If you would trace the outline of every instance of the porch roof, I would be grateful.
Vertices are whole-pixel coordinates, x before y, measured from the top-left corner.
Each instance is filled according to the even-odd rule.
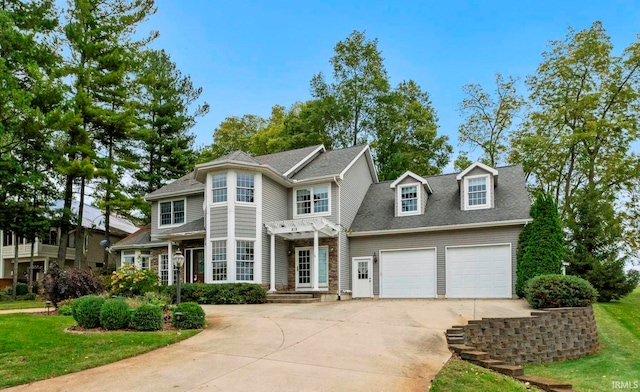
[[[269,234],[273,234],[289,240],[313,238],[313,233],[317,231],[320,237],[336,237],[340,231],[340,226],[322,217],[317,217],[315,218],[310,218],[287,220],[266,222],[265,225]]]

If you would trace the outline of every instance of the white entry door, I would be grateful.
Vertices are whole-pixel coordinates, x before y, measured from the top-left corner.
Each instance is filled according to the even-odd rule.
[[[313,247],[306,247],[304,248],[296,248],[296,288],[313,288]],[[328,288],[328,249],[325,245],[318,248],[318,288]]]
[[[352,260],[352,284],[353,288],[352,293],[352,298],[373,298],[373,284],[372,280],[373,274],[372,261],[372,257],[354,257]]]

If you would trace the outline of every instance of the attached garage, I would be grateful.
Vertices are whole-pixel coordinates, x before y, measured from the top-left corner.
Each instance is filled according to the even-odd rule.
[[[379,266],[380,270],[380,298],[436,298],[436,248],[423,249],[381,250]]]
[[[446,298],[512,298],[512,275],[511,244],[490,244],[492,245],[468,246],[447,246],[445,252],[446,274]]]

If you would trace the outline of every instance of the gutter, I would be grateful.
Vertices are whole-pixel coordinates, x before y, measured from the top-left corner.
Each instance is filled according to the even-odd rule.
[[[428,232],[467,229],[493,227],[512,226],[521,225],[525,225],[531,222],[534,219],[529,218],[527,219],[523,219],[503,221],[484,222],[478,223],[464,224],[428,227],[406,228],[401,229],[379,230],[355,232],[348,234],[349,237],[358,237],[382,235],[397,234],[405,234],[421,232]]]

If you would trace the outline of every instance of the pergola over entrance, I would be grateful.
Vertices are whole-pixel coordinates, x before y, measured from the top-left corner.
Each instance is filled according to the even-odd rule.
[[[336,237],[340,231],[340,227],[334,223],[321,217],[311,218],[266,222],[265,225],[270,236],[270,292],[275,292],[275,237],[278,236],[288,240],[292,240],[313,238],[313,258],[312,262],[313,266],[312,290],[319,291],[319,285],[318,278],[319,274],[318,267],[318,240],[320,236],[325,237]]]

